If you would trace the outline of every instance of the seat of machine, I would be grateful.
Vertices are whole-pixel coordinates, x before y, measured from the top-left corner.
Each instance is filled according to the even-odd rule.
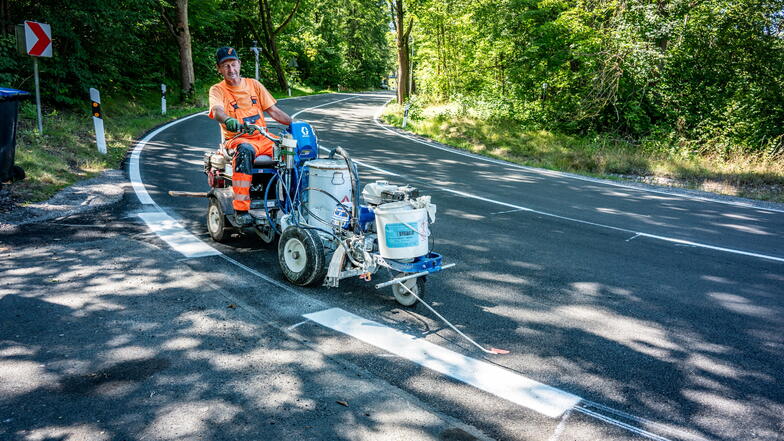
[[[273,158],[267,155],[260,155],[254,159],[253,166],[255,168],[269,168],[274,167],[277,163],[273,159]]]

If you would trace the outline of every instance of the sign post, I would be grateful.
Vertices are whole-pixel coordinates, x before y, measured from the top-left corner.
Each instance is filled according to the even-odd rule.
[[[39,78],[37,57],[33,59],[34,69],[34,75],[35,91],[37,112],[38,132],[42,135],[42,115],[40,95]]]
[[[52,49],[51,28],[48,24],[29,21],[25,21],[22,26],[23,32],[17,32],[17,43],[20,48],[24,48],[25,53],[33,57],[35,89],[39,134],[42,134],[42,118],[38,66],[37,57],[52,57]],[[23,45],[21,39],[25,40]]]
[[[253,47],[250,48],[251,51],[255,53],[255,78],[258,82],[259,80],[259,49],[257,46],[257,42],[253,40]]]

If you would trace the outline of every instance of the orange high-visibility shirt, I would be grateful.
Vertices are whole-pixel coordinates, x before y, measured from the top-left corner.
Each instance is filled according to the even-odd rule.
[[[243,123],[254,124],[266,127],[263,115],[264,111],[276,104],[276,101],[264,86],[253,78],[242,78],[241,84],[236,87],[229,86],[224,80],[212,86],[209,92],[209,104],[210,108],[209,117],[215,119],[213,107],[217,105],[223,106],[225,113]],[[252,135],[244,135],[238,138],[234,144],[239,142],[258,141],[264,145],[270,142],[257,133]],[[221,130],[224,141],[233,137],[238,133],[228,131],[224,124],[220,124]],[[233,145],[226,147],[233,149]]]

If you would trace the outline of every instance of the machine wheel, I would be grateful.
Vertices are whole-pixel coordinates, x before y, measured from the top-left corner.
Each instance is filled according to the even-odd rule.
[[[392,287],[393,294],[397,302],[404,306],[412,306],[417,302],[417,298],[412,295],[405,289],[398,284],[393,284]],[[419,278],[406,280],[403,283],[406,287],[415,293],[419,298],[423,298],[425,294],[425,281],[424,277],[417,277]],[[405,275],[404,273],[400,273],[395,277],[399,277]]]
[[[278,252],[279,264],[286,279],[295,285],[306,286],[317,282],[323,279],[327,268],[323,244],[321,239],[315,231],[292,226],[283,231],[278,244]]]
[[[207,216],[207,228],[212,239],[217,242],[225,242],[229,237],[228,231],[226,227],[226,217],[221,206],[219,201],[214,197],[209,197],[209,204]]]

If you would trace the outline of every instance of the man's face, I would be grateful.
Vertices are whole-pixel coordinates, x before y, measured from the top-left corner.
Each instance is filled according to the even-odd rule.
[[[218,66],[218,71],[223,77],[227,82],[232,83],[238,81],[240,78],[240,61],[236,59],[232,59],[221,62]]]

